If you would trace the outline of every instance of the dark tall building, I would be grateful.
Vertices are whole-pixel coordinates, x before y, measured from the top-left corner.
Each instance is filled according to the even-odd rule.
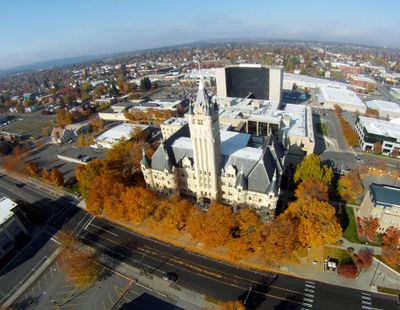
[[[217,95],[223,97],[230,97],[245,98],[250,96],[251,98],[267,100],[274,102],[280,103],[281,99],[281,94],[283,79],[283,71],[281,67],[270,67],[259,65],[235,65],[217,69],[216,80],[217,78]]]

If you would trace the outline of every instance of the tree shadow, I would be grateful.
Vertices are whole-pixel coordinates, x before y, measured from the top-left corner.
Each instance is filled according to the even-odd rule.
[[[303,297],[302,295],[294,294],[292,295],[288,295],[286,300],[281,301],[281,302],[273,308],[276,310],[295,310],[304,308],[303,306],[302,308]]]
[[[17,303],[13,304],[12,307],[13,310],[18,310],[31,309],[33,306],[38,305],[40,297],[40,294],[39,296],[32,297],[34,296],[29,296],[23,299]]]
[[[253,285],[247,290],[239,296],[238,300],[242,301],[246,308],[247,309],[256,309],[266,300],[266,296],[265,294],[270,290],[270,286],[271,286],[275,279],[270,277],[263,276],[257,284]]]

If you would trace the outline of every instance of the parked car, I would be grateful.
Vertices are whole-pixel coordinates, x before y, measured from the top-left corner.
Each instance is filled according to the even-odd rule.
[[[172,283],[176,283],[178,279],[178,275],[176,273],[172,272],[169,272],[165,273],[162,277],[162,279],[168,282]]]

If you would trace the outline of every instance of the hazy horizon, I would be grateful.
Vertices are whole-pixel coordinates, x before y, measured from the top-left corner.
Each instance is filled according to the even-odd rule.
[[[303,4],[287,1],[281,3],[259,0],[246,3],[237,0],[231,1],[224,0],[215,2],[209,0],[197,1],[182,1],[172,0],[167,3],[157,0],[147,3],[132,3],[126,0],[120,0],[114,3],[100,0],[88,0],[82,3],[76,0],[61,3],[56,1],[46,0],[40,0],[33,2],[10,2],[1,6],[3,25],[10,25],[1,29],[2,47],[0,51],[0,70],[53,60],[89,55],[95,56],[175,45],[204,40],[232,39],[238,38],[274,40],[311,40],[380,46],[400,49],[400,19],[396,16],[400,9],[400,2],[390,0],[382,1],[378,5],[371,1],[321,1],[313,0]]]

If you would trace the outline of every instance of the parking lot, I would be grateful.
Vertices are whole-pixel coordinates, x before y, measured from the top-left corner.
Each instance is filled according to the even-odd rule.
[[[13,309],[39,309],[43,310],[50,309],[80,309],[85,310],[89,309],[100,310],[107,310],[112,308],[120,299],[132,283],[131,280],[113,272],[107,272],[107,277],[97,282],[92,286],[86,289],[77,289],[74,284],[66,281],[57,261],[51,264],[31,286],[22,294],[17,302],[13,305]]]
[[[172,300],[168,296],[155,291],[149,287],[146,286],[139,283],[134,284],[119,302],[116,308],[119,309],[146,309],[169,310],[179,310],[184,308],[179,307],[175,305],[176,301]]]
[[[63,154],[63,155],[77,158],[80,156],[90,156],[94,158],[104,159],[106,155],[106,150],[99,150],[88,147],[82,148],[78,148],[72,144],[62,145],[49,144],[39,151],[35,152],[29,159],[30,160],[36,162],[40,168],[47,169],[58,168],[64,175],[65,180],[71,177],[75,176],[75,168],[79,163],[58,159],[56,154]]]

